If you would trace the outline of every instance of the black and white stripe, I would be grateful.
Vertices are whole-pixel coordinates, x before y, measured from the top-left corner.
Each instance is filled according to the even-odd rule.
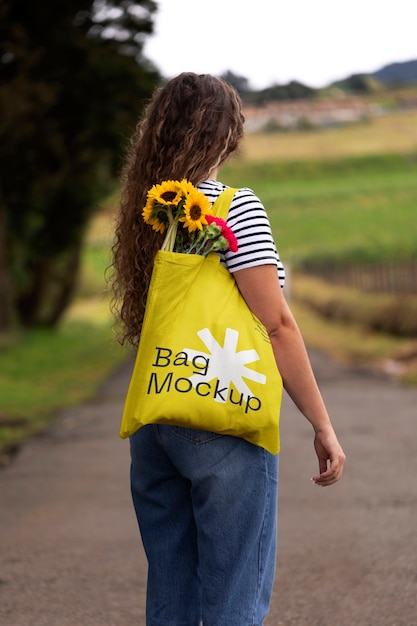
[[[283,288],[285,281],[285,270],[277,251],[266,211],[260,199],[248,188],[242,188],[237,190],[232,200],[227,219],[227,223],[237,238],[238,249],[236,253],[229,252],[220,254],[222,262],[231,273],[238,270],[265,264],[273,264],[277,266],[280,284]],[[198,187],[208,198],[213,204],[217,198],[227,186],[218,181],[208,180],[201,183]]]

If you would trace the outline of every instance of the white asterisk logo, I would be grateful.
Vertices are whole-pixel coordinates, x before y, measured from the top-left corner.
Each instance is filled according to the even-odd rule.
[[[183,350],[189,354],[189,359],[196,358],[203,356],[209,358],[209,366],[204,376],[196,374],[189,378],[195,388],[198,383],[210,381],[217,378],[221,387],[229,388],[231,382],[240,393],[249,396],[253,395],[243,378],[262,384],[266,384],[266,376],[247,367],[247,364],[252,363],[261,359],[255,349],[237,351],[239,332],[230,328],[226,328],[224,343],[222,347],[211,333],[209,329],[205,328],[196,333],[211,353],[209,354],[187,348]],[[221,403],[227,401],[220,396],[214,398]]]

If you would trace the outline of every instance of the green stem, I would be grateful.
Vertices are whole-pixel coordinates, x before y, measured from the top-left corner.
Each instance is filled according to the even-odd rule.
[[[169,226],[167,232],[166,236],[162,245],[161,250],[173,251],[177,232],[178,225],[178,221],[172,221]]]

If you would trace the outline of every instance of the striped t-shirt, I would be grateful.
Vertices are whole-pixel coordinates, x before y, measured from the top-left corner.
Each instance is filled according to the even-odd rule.
[[[227,224],[232,230],[237,240],[238,248],[237,252],[220,253],[221,262],[232,273],[238,270],[266,264],[273,264],[277,266],[278,274],[281,287],[285,284],[285,270],[277,251],[266,211],[260,199],[249,188],[239,188],[232,199],[227,218]],[[206,196],[212,204],[227,186],[218,181],[207,179],[197,186]]]

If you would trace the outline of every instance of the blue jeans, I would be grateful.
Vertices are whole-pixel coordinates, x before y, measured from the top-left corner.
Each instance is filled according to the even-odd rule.
[[[269,608],[275,569],[277,517],[278,457],[241,439],[210,432],[163,425],[147,425],[130,437],[131,455],[131,485],[133,501],[148,562],[147,611],[147,626],[232,626],[261,626]]]

